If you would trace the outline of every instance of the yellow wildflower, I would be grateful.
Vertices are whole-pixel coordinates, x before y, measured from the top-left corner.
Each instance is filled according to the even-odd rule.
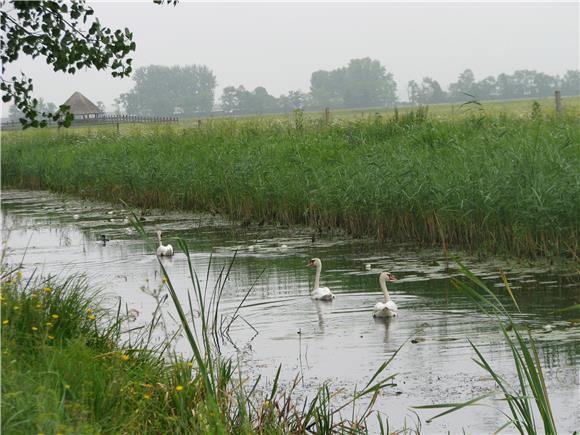
[[[57,314],[53,314],[50,316],[54,319],[58,319],[59,317],[59,315]]]
[[[94,315],[90,315],[89,314],[88,319],[93,320],[97,319],[96,318]]]
[[[88,308],[86,312],[88,313],[86,314],[92,314],[93,312],[94,311],[90,308]]]
[[[163,277],[162,280],[163,283],[167,283],[168,281],[166,277]]]
[[[9,320],[7,319],[5,320],[3,320],[2,323],[3,325],[7,325],[9,324]]]
[[[37,304],[36,305],[37,310],[38,309],[42,309],[42,305],[43,304],[39,303]]]
[[[185,388],[181,385],[177,385],[175,388],[176,391],[179,392],[183,390]]]
[[[38,331],[38,328],[36,326],[32,326],[31,330],[32,328],[32,331]]]
[[[66,389],[66,390],[70,389],[70,385],[68,384],[64,384],[64,389]]]
[[[151,399],[152,395],[149,393],[144,393],[143,396],[143,398],[148,400]]]
[[[50,340],[53,340],[55,337],[51,335],[49,335],[46,337]]]
[[[36,292],[32,292],[31,294],[31,298],[38,298],[38,293]]]
[[[50,293],[52,290],[52,288],[50,287],[44,287],[43,290],[45,293]]]
[[[191,362],[187,362],[187,366],[188,368],[192,368],[193,367],[193,363]]]
[[[16,305],[12,308],[16,311],[18,311],[20,308],[20,306]]]
[[[17,280],[21,280],[23,276],[23,273],[21,271],[17,271],[19,272],[16,272],[16,276]]]
[[[125,354],[123,354],[122,356],[121,354],[121,359],[124,361],[128,361],[130,359],[129,355]]]
[[[46,324],[44,324],[48,327],[52,327],[53,326],[52,322],[46,322]]]

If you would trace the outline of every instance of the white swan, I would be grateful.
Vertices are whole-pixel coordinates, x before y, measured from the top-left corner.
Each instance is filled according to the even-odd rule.
[[[373,317],[392,317],[397,316],[397,312],[398,308],[394,301],[391,300],[389,293],[386,286],[386,282],[387,280],[391,282],[396,281],[396,279],[391,273],[387,272],[382,272],[379,276],[379,280],[380,286],[384,294],[384,302],[379,302],[374,306],[373,311]]]
[[[335,297],[328,287],[320,287],[320,276],[322,268],[322,261],[318,258],[314,258],[309,261],[307,267],[316,267],[316,273],[314,287],[311,293],[311,297],[316,300],[331,301]]]
[[[171,244],[167,244],[166,246],[163,246],[161,239],[161,234],[163,233],[159,230],[158,232],[157,230],[157,234],[159,245],[159,246],[156,251],[156,255],[159,256],[173,256],[174,252],[173,253],[173,248]]]

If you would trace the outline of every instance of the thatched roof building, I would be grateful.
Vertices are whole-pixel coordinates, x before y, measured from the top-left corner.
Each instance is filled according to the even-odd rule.
[[[70,106],[70,110],[73,115],[77,118],[91,118],[100,116],[103,112],[98,107],[82,94],[77,91],[62,104]]]

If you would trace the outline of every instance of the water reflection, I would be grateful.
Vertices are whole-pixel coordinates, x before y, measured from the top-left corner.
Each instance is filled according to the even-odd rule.
[[[397,374],[397,386],[382,393],[376,406],[391,417],[391,427],[401,427],[411,405],[467,400],[494,387],[493,381],[470,360],[474,355],[466,337],[470,338],[508,379],[515,380],[511,358],[496,324],[474,310],[473,306],[450,285],[450,278],[459,275],[456,267],[436,251],[418,250],[403,246],[383,247],[369,241],[353,241],[319,237],[313,241],[309,230],[291,230],[273,227],[243,227],[211,216],[174,213],[144,215],[144,226],[150,234],[161,228],[167,244],[180,235],[187,243],[203,289],[212,290],[237,255],[223,291],[223,312],[231,314],[251,287],[251,292],[230,331],[232,343],[224,343],[221,352],[234,355],[245,372],[272,380],[278,365],[283,364],[282,381],[289,386],[298,373],[301,377],[300,394],[306,395],[323,382],[330,381],[334,387],[350,391],[368,381],[378,366],[406,342],[391,366]],[[129,211],[106,204],[86,202],[40,192],[4,191],[2,213],[3,238],[8,238],[13,262],[23,258],[28,271],[37,268],[39,273],[65,275],[82,271],[109,294],[121,296],[128,310],[139,310],[138,322],[147,320],[156,306],[156,301],[139,289],[143,286],[161,287],[161,269],[154,254],[155,244],[147,245],[128,229],[123,219]],[[574,315],[556,310],[580,302],[579,274],[555,271],[549,266],[507,265],[500,261],[479,262],[467,259],[468,265],[494,288],[500,300],[512,306],[498,276],[503,266],[515,288],[522,313],[515,316],[536,330],[552,402],[560,430],[569,432],[580,426],[578,410],[571,412],[570,403],[579,403],[580,335],[569,321]],[[500,414],[492,409],[477,408],[434,422],[424,428],[427,433],[450,431],[491,432],[499,426]],[[389,292],[399,307],[399,318],[372,319],[372,307],[382,296],[378,284],[378,273],[384,269],[396,274],[398,281],[389,285]],[[323,283],[338,295],[331,303],[310,301],[309,294],[314,277],[304,265],[312,256],[324,259]],[[182,299],[192,287],[186,257],[180,253],[161,259]],[[173,315],[169,302],[164,303],[168,317]],[[185,341],[179,341],[180,350],[187,351]],[[110,240],[104,245],[99,237],[104,234]],[[551,325],[552,332],[544,332],[545,325]]]

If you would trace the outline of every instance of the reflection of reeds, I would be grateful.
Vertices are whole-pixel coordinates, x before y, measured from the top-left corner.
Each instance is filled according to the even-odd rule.
[[[299,223],[321,228],[340,227],[354,235],[367,235],[388,241],[406,241],[520,255],[577,255],[578,241],[578,178],[580,131],[577,119],[570,117],[520,118],[477,113],[452,120],[438,120],[428,116],[424,108],[393,117],[334,122],[326,127],[305,117],[297,130],[295,122],[267,119],[215,120],[202,129],[178,130],[172,128],[136,129],[123,136],[102,132],[89,135],[70,131],[57,135],[45,131],[3,134],[2,159],[2,181],[5,186],[41,188],[116,201],[121,198],[136,206],[220,212],[243,221]]]
[[[512,426],[521,434],[534,434],[538,433],[551,434],[557,433],[543,373],[538,353],[534,339],[528,327],[518,325],[493,291],[462,264],[458,263],[463,274],[468,281],[455,279],[452,284],[467,296],[484,312],[497,320],[505,340],[511,352],[515,367],[518,381],[517,385],[513,385],[498,373],[489,363],[474,343],[469,341],[477,356],[474,360],[477,364],[490,374],[507,404],[510,412],[504,414],[508,421],[496,431]],[[427,409],[445,408],[446,410],[434,416],[432,420],[469,406],[479,405],[482,400],[496,394],[497,390],[490,392],[463,403],[448,403],[432,405],[417,406],[416,408]],[[502,273],[502,279],[506,289],[517,311],[519,312],[518,304],[506,276]],[[539,414],[543,426],[539,429],[536,423],[536,417]]]

